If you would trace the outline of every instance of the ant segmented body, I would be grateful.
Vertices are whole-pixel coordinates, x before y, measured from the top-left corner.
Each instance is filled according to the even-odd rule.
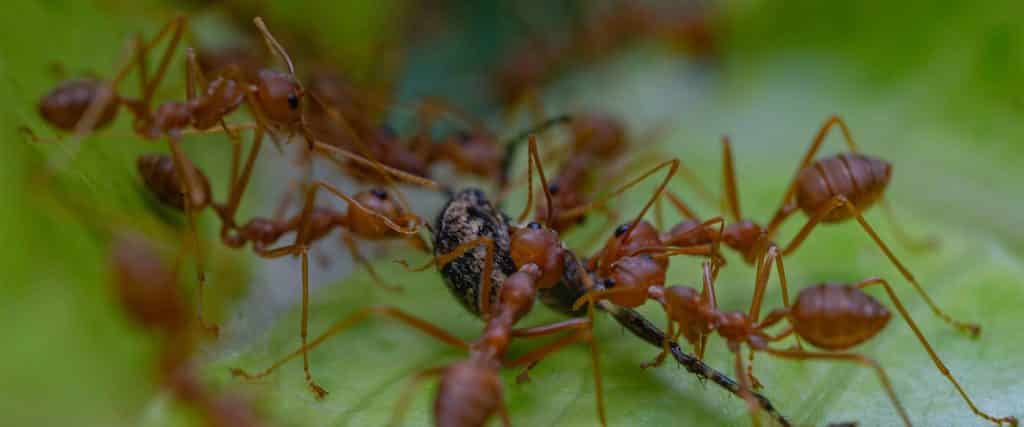
[[[897,237],[909,246],[915,246],[897,225],[883,196],[891,178],[892,165],[883,159],[859,153],[847,126],[840,116],[833,115],[821,127],[803,158],[772,220],[766,227],[742,217],[737,194],[731,148],[728,138],[723,138],[723,170],[726,195],[725,202],[734,221],[719,234],[712,230],[700,231],[699,221],[682,200],[670,192],[666,195],[683,215],[691,218],[680,231],[698,230],[694,234],[696,241],[705,242],[718,238],[726,245],[741,253],[748,263],[754,263],[772,244],[771,239],[785,221],[797,210],[805,212],[810,219],[789,243],[780,247],[779,256],[791,255],[819,223],[838,223],[852,219],[856,221],[938,317],[955,328],[976,338],[980,333],[980,325],[958,321],[938,307],[910,271],[894,254],[863,217],[861,213],[879,203],[897,231]],[[822,145],[829,130],[838,124],[850,151],[814,161],[814,156]]]
[[[250,378],[264,377],[290,359],[306,353],[321,342],[371,314],[379,314],[395,318],[444,342],[470,352],[468,360],[448,366],[427,370],[417,376],[417,382],[430,376],[441,375],[441,383],[435,402],[434,420],[437,426],[481,426],[497,412],[508,426],[508,415],[502,402],[500,380],[497,375],[499,368],[533,364],[559,349],[580,341],[589,341],[591,345],[599,419],[605,424],[597,354],[590,331],[591,319],[576,319],[527,329],[512,329],[531,310],[538,290],[551,287],[561,280],[563,259],[567,252],[555,233],[534,222],[510,234],[504,217],[491,207],[478,191],[466,191],[454,197],[438,218],[435,239],[435,257],[425,268],[435,264],[440,266],[450,288],[464,305],[487,322],[482,337],[473,343],[467,343],[422,320],[391,307],[375,307],[362,310],[337,323],[324,334],[260,373],[253,375],[233,369],[235,375]],[[517,359],[505,360],[507,347],[513,338],[545,336],[568,331],[566,336]],[[407,397],[399,403],[396,419],[401,416]],[[531,161],[536,161],[536,144],[531,142]],[[494,239],[488,235],[500,238],[497,251]],[[322,390],[307,378],[312,388]]]
[[[703,289],[699,291],[687,286],[627,286],[594,292],[580,299],[577,304],[596,299],[607,298],[617,303],[628,303],[650,299],[658,301],[663,307],[669,319],[669,340],[675,340],[681,335],[694,345],[702,346],[706,335],[716,332],[725,339],[735,358],[735,369],[744,393],[747,397],[754,424],[759,425],[755,403],[750,392],[754,380],[752,365],[745,371],[740,348],[748,345],[752,364],[754,352],[762,352],[781,358],[799,360],[830,360],[851,362],[873,368],[905,425],[911,426],[910,418],[900,403],[884,370],[876,361],[860,354],[843,352],[868,341],[886,326],[891,316],[887,309],[862,289],[872,286],[881,286],[929,355],[938,370],[950,381],[975,415],[998,424],[1018,425],[1015,417],[995,417],[978,409],[932,348],[886,280],[879,278],[868,279],[854,284],[818,284],[801,290],[792,306],[773,310],[762,320],[759,316],[772,262],[767,255],[777,255],[778,249],[774,247],[759,262],[755,289],[749,312],[719,312],[713,286],[718,267],[705,262],[703,272]],[[771,343],[784,339],[792,334],[825,352],[808,351],[801,348],[784,350],[770,347]],[[780,286],[785,288],[787,283],[781,257],[775,256],[774,262],[779,273]],[[784,320],[790,324],[781,333],[773,335],[764,331]],[[667,342],[662,352],[651,365],[661,364],[668,349]]]
[[[185,303],[177,285],[177,262],[174,270],[169,269],[153,246],[145,239],[134,234],[116,238],[111,253],[111,266],[114,273],[117,296],[127,315],[136,323],[159,337],[160,345],[159,382],[170,391],[176,399],[196,409],[208,427],[254,427],[266,425],[257,418],[257,411],[246,401],[234,396],[213,391],[199,379],[197,371],[190,361],[195,345]]]

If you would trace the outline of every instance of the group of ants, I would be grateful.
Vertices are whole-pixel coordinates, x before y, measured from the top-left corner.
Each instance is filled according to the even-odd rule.
[[[500,140],[495,131],[443,105],[425,102],[418,110],[421,127],[407,139],[377,124],[364,110],[375,103],[350,86],[323,79],[300,82],[289,54],[257,16],[253,22],[272,53],[286,66],[286,71],[230,65],[212,73],[202,69],[193,48],[186,48],[186,100],[153,104],[188,22],[177,16],[151,39],[133,38],[131,53],[111,79],[75,79],[64,82],[40,99],[39,110],[47,124],[76,140],[110,125],[123,109],[131,116],[134,133],[146,140],[167,140],[169,153],[140,155],[136,165],[145,189],[163,204],[184,214],[188,231],[173,263],[148,239],[137,233],[113,233],[111,256],[118,298],[131,319],[157,336],[161,345],[158,381],[178,399],[196,408],[210,426],[264,426],[246,401],[205,386],[191,359],[203,337],[217,336],[217,326],[203,317],[204,268],[195,217],[208,209],[220,220],[219,241],[231,248],[249,247],[261,258],[299,257],[301,264],[301,347],[258,373],[232,368],[234,377],[260,379],[300,356],[308,388],[320,399],[328,393],[313,380],[307,355],[318,345],[368,317],[385,316],[469,354],[464,360],[420,371],[398,401],[392,422],[398,425],[417,383],[440,376],[432,417],[437,426],[482,426],[495,417],[512,424],[502,396],[500,369],[521,367],[520,382],[544,358],[575,343],[589,343],[599,423],[605,424],[599,355],[592,330],[595,313],[606,312],[633,334],[661,350],[644,368],[658,367],[669,355],[691,372],[744,399],[755,427],[765,413],[780,425],[791,425],[763,395],[752,370],[755,353],[791,360],[827,360],[858,364],[873,370],[904,425],[912,424],[881,364],[852,350],[877,335],[890,321],[890,310],[864,289],[880,287],[940,371],[977,416],[996,424],[1018,425],[1014,416],[997,417],[978,408],[941,360],[885,278],[867,278],[855,283],[826,283],[805,287],[790,299],[783,259],[798,250],[817,225],[855,221],[937,316],[958,330],[977,338],[981,327],[957,320],[942,310],[861,214],[878,203],[888,212],[883,195],[893,173],[890,162],[859,152],[850,131],[840,116],[830,116],[814,137],[767,224],[744,217],[739,204],[730,141],[722,138],[725,217],[701,218],[668,183],[689,173],[679,159],[667,160],[594,198],[594,169],[618,162],[629,150],[625,123],[610,115],[592,113],[563,115],[541,121],[512,139]],[[388,289],[359,250],[357,240],[402,241],[431,256],[428,263],[414,270],[437,268],[454,298],[486,324],[477,340],[467,341],[416,315],[392,306],[365,307],[336,322],[320,335],[308,340],[309,248],[337,228],[352,256],[381,285]],[[236,216],[266,136],[278,145],[295,139],[305,164],[323,158],[357,180],[378,187],[349,195],[324,180],[305,178],[300,212],[239,221]],[[596,253],[580,258],[561,238],[594,210],[617,219],[612,201],[651,176],[662,179],[636,216],[618,226]],[[515,180],[509,177],[513,156],[527,142],[527,202],[515,222],[479,188],[452,190],[428,178],[431,165],[446,162],[457,172],[494,182],[502,200]],[[182,152],[181,139],[195,133],[225,133],[233,143],[226,200],[216,201],[208,177]],[[724,264],[723,247],[736,252],[756,273],[749,311],[720,311],[714,283]],[[414,214],[397,186],[399,182],[439,190],[449,199],[433,223]],[[696,287],[666,284],[666,273],[674,256],[702,256],[701,283]],[[733,356],[735,380],[703,363],[709,337],[718,334]],[[179,270],[188,255],[195,259],[198,285],[194,310],[177,287]],[[517,325],[538,300],[570,319],[531,327]],[[559,125],[568,128],[570,146],[542,154],[536,137]],[[799,210],[809,218],[788,244],[775,244],[776,232]],[[818,159],[817,154],[831,129],[840,129],[848,151]],[[466,129],[436,139],[429,123],[441,115],[461,120]],[[650,210],[660,213],[664,199],[685,219],[670,227],[644,219]],[[667,322],[664,332],[634,310],[650,300],[663,307]],[[762,314],[762,304],[773,269],[781,289],[782,306]],[[517,357],[507,356],[511,340],[558,337]],[[118,87],[134,72],[141,84],[138,97],[123,96]],[[556,175],[548,177],[542,164],[553,153],[567,154]],[[323,190],[345,202],[345,210],[316,203]],[[162,44],[167,45],[151,75],[148,55]],[[250,120],[233,124],[227,121],[244,104]],[[248,154],[243,156],[242,134],[252,133]],[[684,337],[694,354],[685,353],[676,342]],[[534,175],[543,194],[534,204]],[[790,348],[776,344],[794,336]],[[32,140],[46,141],[30,131]]]

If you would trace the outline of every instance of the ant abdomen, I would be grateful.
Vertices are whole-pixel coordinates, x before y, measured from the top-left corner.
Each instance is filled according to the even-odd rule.
[[[108,89],[102,81],[91,79],[77,79],[64,82],[40,99],[38,106],[39,113],[49,123],[59,129],[66,131],[74,130],[91,105]],[[110,99],[102,112],[98,116],[92,129],[85,129],[90,131],[101,128],[109,124],[117,115],[119,104],[116,96],[110,92]]]
[[[170,271],[151,245],[140,237],[130,236],[121,238],[115,244],[112,251],[111,265],[116,279],[117,295],[129,315],[136,321],[146,327],[159,330],[169,334],[179,331],[188,321],[188,314],[175,281],[175,275]]]
[[[790,315],[795,332],[800,336],[819,348],[830,350],[840,350],[853,347],[871,338],[884,328],[892,314],[878,301],[858,288],[840,284],[820,284],[803,289],[798,295],[797,299],[791,310]]]
[[[818,160],[802,170],[797,180],[796,199],[798,206],[812,217],[835,196],[844,196],[861,211],[866,210],[881,197],[891,178],[892,167],[890,163],[880,158],[856,153],[842,153]],[[822,219],[823,222],[838,222],[851,218],[852,214],[847,209],[835,209]]]
[[[162,154],[147,154],[137,158],[137,168],[143,180],[145,187],[161,202],[178,210],[185,210],[185,190],[182,182],[175,168],[174,161],[170,156]],[[194,172],[196,181],[201,187],[192,189],[192,210],[200,210],[209,204],[211,191],[209,181],[203,173],[190,164],[185,165]]]
[[[501,384],[494,367],[488,366],[483,362],[472,359],[454,364],[447,368],[441,379],[434,405],[434,425],[438,427],[468,427],[483,426],[486,422],[501,406]]]

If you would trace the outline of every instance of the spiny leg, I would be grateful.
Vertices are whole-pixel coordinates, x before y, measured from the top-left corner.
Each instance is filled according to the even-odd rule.
[[[980,410],[970,398],[960,384],[952,375],[949,370],[941,360],[910,315],[887,281],[880,278],[871,278],[853,285],[862,289],[870,286],[877,285],[882,286],[905,321],[912,330],[942,375],[946,377],[954,386],[974,414],[989,421],[999,424],[1004,424],[1017,425],[1017,418],[1010,416],[999,418],[988,414]]]
[[[875,370],[883,387],[904,423],[908,427],[912,425],[905,409],[899,400],[892,386],[891,381],[880,364],[874,360],[860,354],[850,353],[835,353],[815,352],[799,350],[782,350],[767,348],[762,351],[777,357],[796,360],[829,360],[844,361],[858,364],[869,367]]]
[[[783,256],[790,254],[802,243],[817,224],[831,212],[840,208],[845,208],[854,217],[864,230],[899,271],[931,308],[936,315],[952,326],[976,338],[980,333],[980,325],[956,320],[939,308],[909,270],[904,266],[863,217],[857,209],[849,200],[842,196],[837,196],[832,199],[815,215],[810,219],[788,246],[781,252]]]
[[[463,350],[468,350],[469,344],[445,331],[441,328],[425,320],[407,313],[398,308],[387,306],[376,306],[362,309],[349,315],[330,326],[328,330],[274,363],[266,369],[255,374],[236,368],[231,369],[231,373],[235,376],[250,380],[258,379],[267,376],[291,360],[301,355],[305,357],[307,353],[324,342],[331,337],[340,333],[372,315],[377,315],[389,317],[417,330],[444,343]],[[310,385],[320,398],[327,393],[316,385],[308,375],[308,369],[306,373]]]

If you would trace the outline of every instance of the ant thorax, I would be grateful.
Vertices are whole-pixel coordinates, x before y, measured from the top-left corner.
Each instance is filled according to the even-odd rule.
[[[494,255],[492,273],[491,303],[495,303],[502,285],[507,277],[516,271],[515,265],[510,255],[510,240],[508,219],[492,205],[481,190],[470,188],[457,193],[446,205],[439,214],[435,222],[434,249],[435,256],[440,256],[451,251],[460,245],[481,237],[488,237],[494,241]],[[487,251],[482,245],[472,249],[440,268],[441,275],[449,289],[465,308],[474,314],[479,315],[478,296]]]

